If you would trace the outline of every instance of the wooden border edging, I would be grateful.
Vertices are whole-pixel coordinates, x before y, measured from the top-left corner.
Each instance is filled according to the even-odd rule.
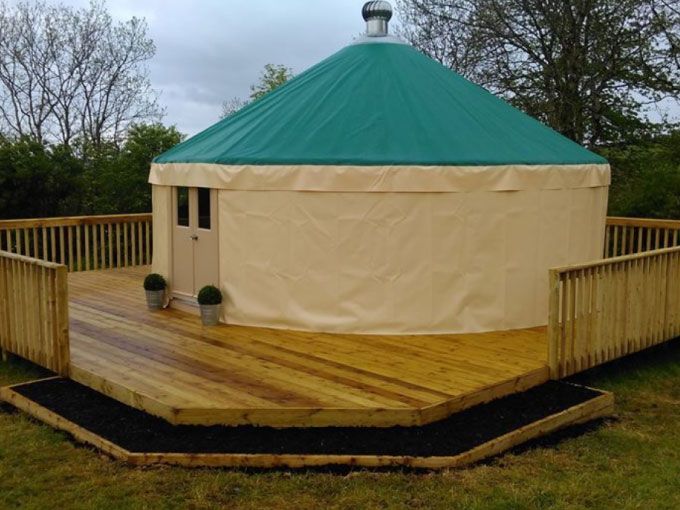
[[[168,465],[188,467],[263,468],[296,468],[344,465],[362,467],[405,467],[421,469],[440,469],[461,467],[499,454],[528,441],[557,431],[566,427],[583,423],[612,414],[614,407],[614,397],[612,393],[599,390],[602,394],[585,402],[522,427],[455,456],[423,457],[380,455],[315,455],[293,454],[193,454],[167,453],[145,453],[131,452],[75,424],[19,394],[10,387],[0,388],[0,398],[38,420],[70,434],[78,441],[92,446],[118,459],[135,466]]]

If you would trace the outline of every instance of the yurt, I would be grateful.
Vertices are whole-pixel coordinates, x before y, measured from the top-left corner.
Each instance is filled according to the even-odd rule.
[[[224,296],[223,323],[311,331],[375,334],[425,334],[494,331],[545,325],[547,321],[548,269],[602,257],[610,169],[607,162],[387,33],[392,11],[388,2],[374,1],[365,4],[366,35],[257,101],[156,158],[149,174],[153,188],[154,270],[166,276],[175,298],[191,300],[205,283],[218,285]]]

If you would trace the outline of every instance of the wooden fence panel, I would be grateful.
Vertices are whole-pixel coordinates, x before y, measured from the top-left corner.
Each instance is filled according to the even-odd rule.
[[[67,270],[66,266],[6,252],[0,250],[0,349],[17,355],[64,376],[68,376],[69,368],[69,332]]]
[[[578,265],[549,270],[549,323],[548,327],[549,361],[552,378],[561,378],[680,336],[680,247],[655,250]]]
[[[66,265],[69,271],[84,271],[143,265],[151,265],[152,231],[152,214],[133,214],[128,215],[93,216],[0,221],[0,250],[46,261]]]

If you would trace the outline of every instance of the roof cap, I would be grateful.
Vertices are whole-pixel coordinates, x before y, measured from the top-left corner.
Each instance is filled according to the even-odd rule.
[[[388,36],[389,30],[389,23],[393,14],[392,6],[388,1],[381,0],[371,1],[365,3],[362,9],[362,15],[367,24],[366,36],[370,37],[384,37]]]

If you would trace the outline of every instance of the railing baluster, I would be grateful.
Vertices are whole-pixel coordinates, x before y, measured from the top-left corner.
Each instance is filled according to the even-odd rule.
[[[100,224],[100,241],[101,253],[100,268],[104,270],[107,266],[106,261],[106,241],[104,224]]]
[[[50,260],[48,258],[48,245],[47,228],[45,227],[41,227],[40,230],[41,230],[42,238],[42,260],[46,261]]]
[[[116,249],[116,267],[119,268],[121,267],[121,248],[120,229],[120,225],[118,222],[115,226]]]
[[[131,235],[131,246],[132,266],[137,266],[137,229],[135,223],[130,223]]]
[[[68,226],[66,227],[67,233],[67,240],[68,244],[66,252],[67,256],[68,264],[68,268],[70,272],[74,271],[73,243],[73,227]]]
[[[145,223],[145,259],[144,264],[148,265],[152,263],[151,252],[151,221],[147,220]]]
[[[23,229],[24,241],[24,253],[26,256],[30,256],[30,237],[29,235],[30,231],[27,227]]]
[[[73,229],[75,230],[76,246],[76,254],[74,266],[76,271],[83,271],[82,260],[82,253],[81,244],[82,230],[81,225],[76,225]]]
[[[137,235],[138,243],[138,253],[137,258],[139,265],[144,265],[143,246],[143,222],[139,221],[137,224],[138,237]]]
[[[59,262],[65,265],[66,263],[65,240],[64,242],[64,226],[60,226],[59,229],[59,236],[60,254],[60,258]]]
[[[113,225],[109,224],[107,227],[108,233],[108,268],[114,268],[113,248],[114,244],[113,242],[114,230]]]
[[[621,246],[621,250],[620,254],[623,255],[627,255],[627,236],[628,228],[627,226],[623,226],[621,227],[622,231]]]
[[[123,223],[123,247],[124,245],[123,252],[123,267],[127,267],[129,264],[129,241],[128,243],[129,228],[128,223]]]
[[[32,232],[33,250],[31,256],[34,258],[39,258],[39,240],[38,233],[36,227],[32,227]]]
[[[84,270],[88,272],[91,268],[90,251],[90,225],[85,224],[84,227],[84,236],[85,258],[85,265]]]
[[[614,257],[619,256],[618,237],[619,228],[618,226],[614,226],[613,249],[613,255]]]
[[[610,245],[611,239],[611,229],[614,228],[610,225],[609,224],[605,225],[605,230],[604,253],[604,258],[609,258],[611,255]]]

